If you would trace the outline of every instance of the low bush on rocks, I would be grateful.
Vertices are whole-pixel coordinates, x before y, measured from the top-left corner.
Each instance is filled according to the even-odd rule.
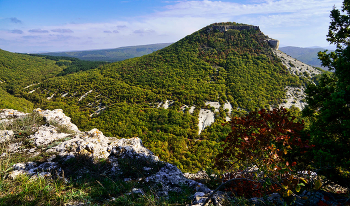
[[[53,121],[49,121],[49,124],[54,126],[55,127],[56,127],[57,132],[60,133],[72,134],[72,135],[76,134],[76,131],[74,131],[66,125],[63,125],[56,121],[52,120]]]
[[[43,117],[35,113],[28,114],[20,113],[24,115],[22,115],[18,118],[11,117],[6,119],[8,121],[0,121],[0,129],[5,130],[11,130],[13,131],[16,138],[27,137],[33,134],[37,131],[39,127],[45,124],[46,124],[46,122]]]

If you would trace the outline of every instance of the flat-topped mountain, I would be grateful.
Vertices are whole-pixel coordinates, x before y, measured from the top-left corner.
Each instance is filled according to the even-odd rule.
[[[149,149],[162,159],[176,165],[184,171],[194,171],[213,164],[212,160],[221,148],[218,143],[225,139],[230,130],[229,126],[221,126],[224,122],[234,116],[259,108],[279,107],[282,103],[287,103],[288,107],[294,105],[302,107],[302,91],[306,84],[311,83],[320,71],[310,67],[306,68],[299,66],[292,61],[282,61],[275,48],[269,43],[272,39],[262,33],[258,27],[247,25],[227,22],[209,25],[169,46],[144,56],[104,65],[93,69],[60,76],[48,77],[35,84],[29,84],[20,88],[18,95],[32,101],[39,107],[50,109],[60,108],[64,110],[80,128],[87,130],[98,127],[105,134],[109,136],[128,137],[138,136]],[[66,61],[57,60],[62,65]]]

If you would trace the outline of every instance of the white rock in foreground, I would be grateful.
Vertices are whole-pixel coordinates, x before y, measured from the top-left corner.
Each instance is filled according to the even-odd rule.
[[[181,187],[185,185],[196,188],[196,192],[208,193],[212,191],[204,185],[193,180],[186,178],[182,172],[175,166],[171,164],[162,162],[149,150],[142,145],[141,139],[136,137],[128,139],[118,139],[114,137],[105,137],[102,132],[97,129],[93,129],[85,133],[79,132],[75,133],[72,139],[61,141],[67,134],[57,132],[56,127],[64,125],[74,129],[74,125],[70,122],[70,118],[64,115],[61,109],[52,111],[36,109],[35,111],[46,118],[46,122],[56,121],[55,126],[40,126],[38,131],[29,137],[36,146],[40,146],[40,152],[50,152],[57,153],[45,161],[36,163],[35,162],[19,163],[13,165],[12,169],[7,178],[14,179],[23,174],[36,178],[41,177],[53,177],[64,178],[63,171],[67,169],[61,162],[55,160],[64,161],[76,156],[84,154],[96,160],[100,158],[107,159],[110,165],[104,172],[111,174],[122,174],[123,171],[119,167],[119,161],[124,158],[128,158],[132,161],[147,161],[148,166],[143,168],[144,171],[151,171],[156,168],[151,168],[152,163],[157,163],[161,168],[148,175],[145,172],[145,177],[137,180],[138,181],[142,180],[154,184],[161,185],[161,189],[156,192],[160,196],[167,196],[169,191],[177,192],[181,192]],[[20,142],[9,145],[11,146],[10,152],[19,152],[19,147],[23,144]],[[49,149],[44,147],[51,143],[59,144]],[[81,172],[90,172],[85,168],[81,168]],[[34,147],[29,149],[34,151],[39,148]],[[80,131],[76,127],[75,131]]]
[[[10,140],[14,135],[14,132],[11,130],[0,130],[0,143]]]
[[[47,152],[57,152],[62,156],[69,155],[73,155],[73,157],[75,153],[81,153],[90,155],[96,158],[107,158],[110,154],[111,153],[107,151],[108,143],[112,142],[109,139],[103,135],[103,133],[96,129],[94,129],[87,132],[83,134],[79,134],[74,137],[74,138],[63,142],[56,146],[52,148],[47,150]]]
[[[22,117],[27,115],[29,113],[24,113],[16,110],[10,109],[0,109],[0,119],[8,119]]]
[[[54,121],[52,122],[56,122],[56,123],[66,127],[71,130],[75,132],[80,132],[78,128],[75,124],[71,123],[71,118],[66,116],[63,112],[63,110],[62,109],[48,110],[42,110],[39,108],[37,109],[35,109],[34,112],[35,112],[42,116],[46,118],[47,122]]]
[[[125,139],[123,138],[115,141],[110,144],[107,149],[109,151],[113,154],[117,156],[124,155],[131,156],[135,154],[146,157],[150,157],[151,159],[155,161],[159,161],[158,157],[153,154],[153,153],[142,145],[142,141],[140,138],[134,137],[135,138]]]
[[[143,146],[141,139],[136,137],[129,139],[119,139],[112,137],[105,137],[102,132],[97,129],[93,129],[83,134],[78,134],[72,139],[63,142],[58,145],[47,150],[47,152],[58,152],[60,156],[69,155],[73,155],[77,153],[81,153],[90,155],[95,158],[108,158],[111,154],[117,156],[126,156],[138,155],[142,156],[149,157],[154,160],[158,161],[158,157],[154,156],[153,153]]]
[[[36,146],[46,145],[56,140],[58,140],[66,137],[70,135],[68,134],[62,133],[58,133],[55,127],[51,125],[49,126],[44,126],[46,125],[39,127],[38,131],[33,135],[32,134],[29,138],[33,139]]]
[[[191,187],[195,187],[197,192],[201,192],[208,193],[212,191],[209,188],[204,185],[193,180],[191,180],[185,177],[183,173],[175,166],[171,164],[167,163],[159,172],[146,178],[145,181],[148,182],[153,182],[162,183],[162,191],[158,192],[162,194],[168,194],[166,193],[170,191],[175,192],[180,192],[181,190],[181,185],[186,185]]]

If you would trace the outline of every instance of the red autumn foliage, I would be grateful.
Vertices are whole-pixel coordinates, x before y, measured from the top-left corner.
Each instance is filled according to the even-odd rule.
[[[231,191],[240,196],[251,197],[259,197],[268,193],[275,192],[279,192],[281,189],[280,185],[292,187],[295,184],[296,180],[292,174],[293,168],[297,163],[293,162],[289,163],[286,155],[294,150],[305,150],[310,147],[307,141],[301,141],[300,134],[304,127],[303,122],[299,123],[294,121],[295,119],[286,109],[281,108],[270,111],[263,109],[259,111],[251,112],[244,117],[236,118],[227,123],[231,125],[232,131],[227,137],[223,145],[224,149],[222,153],[217,156],[216,163],[219,168],[224,169],[228,172],[222,180],[227,181],[233,178],[242,177],[247,179],[232,182],[226,189]],[[256,167],[259,171],[247,172],[249,167]],[[233,171],[233,168],[239,168],[241,172]]]

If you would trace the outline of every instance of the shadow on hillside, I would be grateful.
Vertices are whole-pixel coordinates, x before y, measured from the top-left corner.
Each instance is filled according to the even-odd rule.
[[[73,182],[78,181],[83,178],[83,179],[90,178],[95,179],[101,176],[107,176],[112,177],[115,179],[120,179],[124,180],[126,178],[135,179],[144,178],[153,174],[157,173],[165,164],[161,162],[153,162],[150,158],[138,156],[126,156],[122,158],[119,158],[115,156],[111,156],[106,159],[99,159],[95,160],[88,155],[82,154],[78,154],[73,157],[69,156],[57,157],[53,161],[57,162],[62,169],[62,174],[66,178]]]

